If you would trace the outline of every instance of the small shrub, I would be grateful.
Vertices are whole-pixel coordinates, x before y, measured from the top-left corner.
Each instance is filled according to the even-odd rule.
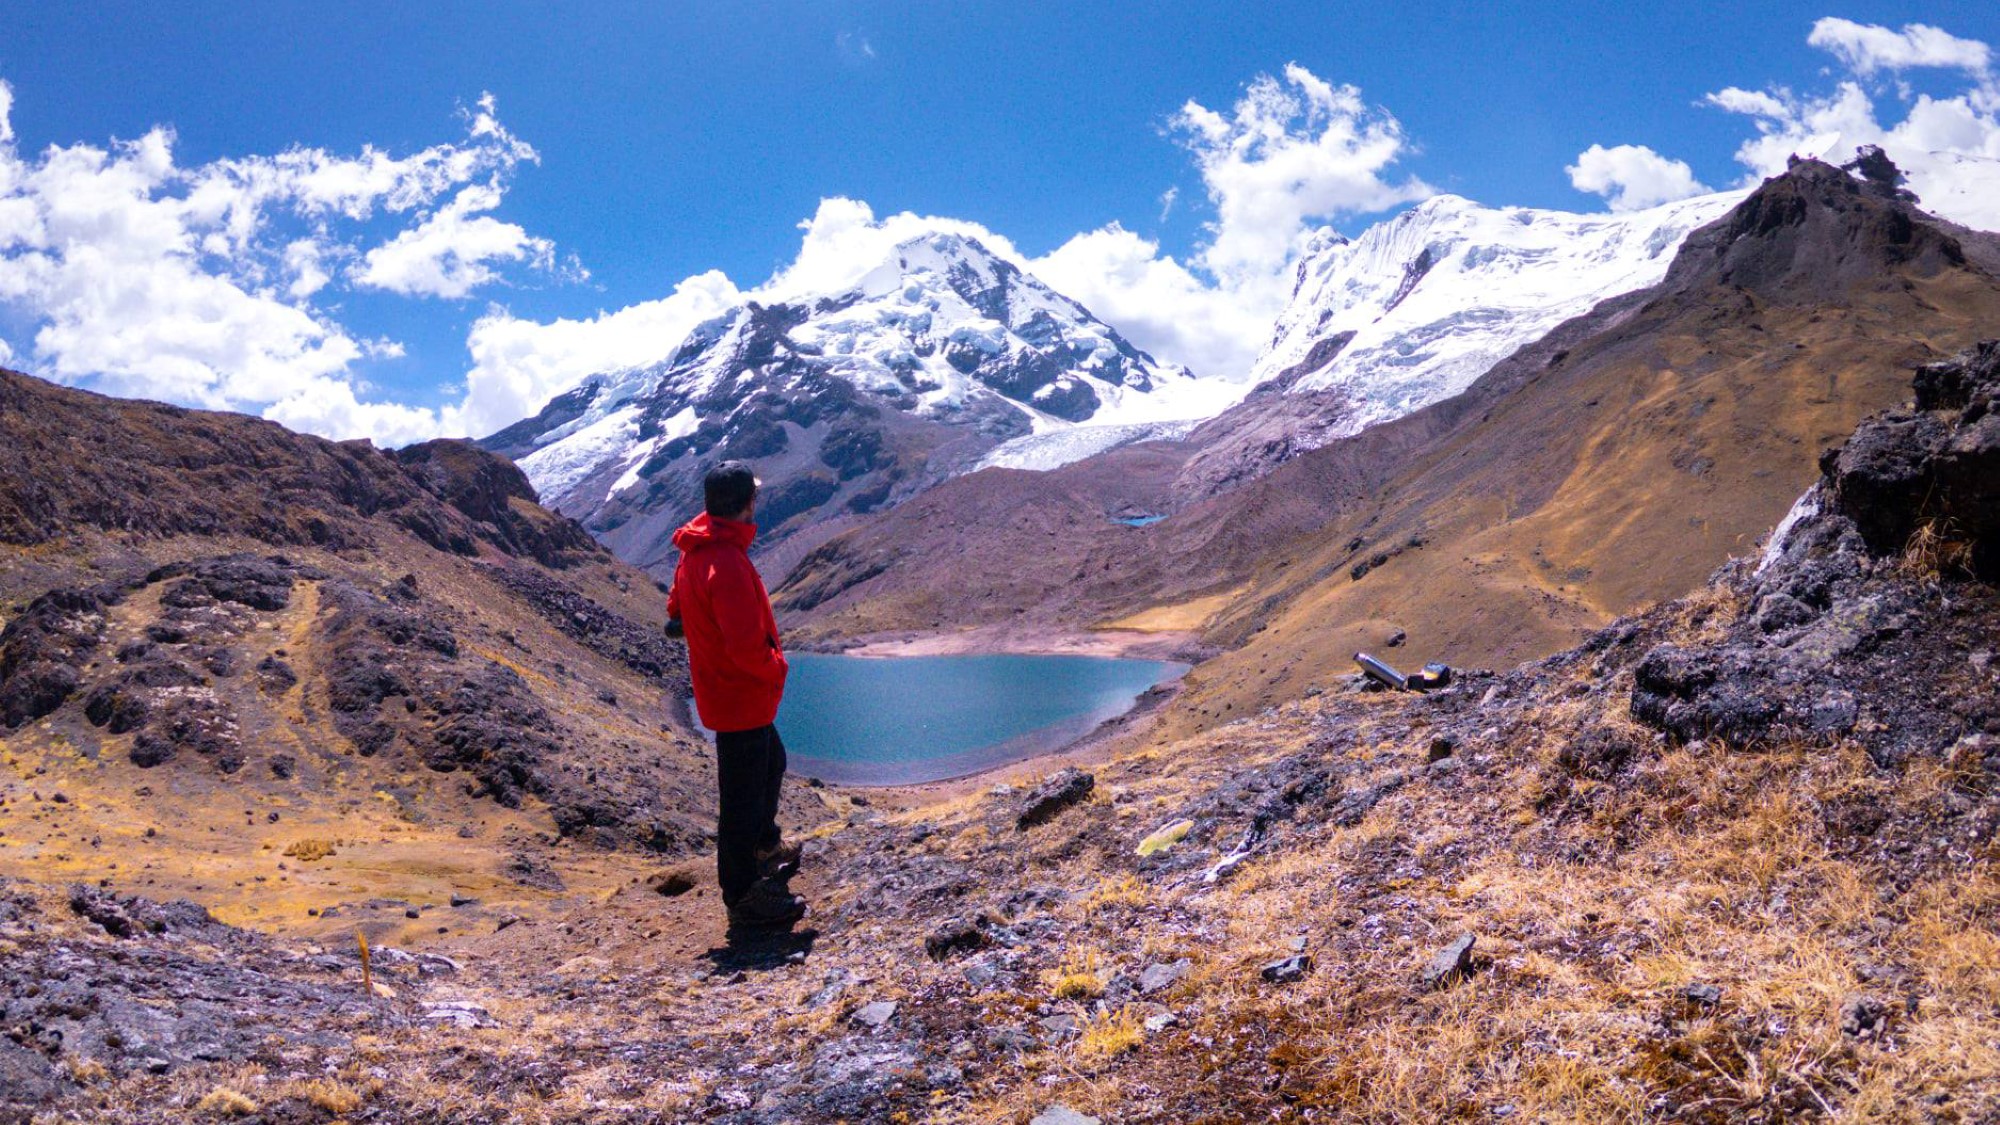
[[[1103,1012],[1094,1017],[1086,1024],[1077,1045],[1078,1056],[1088,1059],[1108,1058],[1136,1049],[1142,1044],[1144,1037],[1142,1017],[1128,1006],[1113,1012]]]
[[[1115,906],[1126,906],[1137,907],[1145,905],[1148,900],[1147,886],[1135,876],[1127,875],[1116,879],[1107,878],[1081,901],[1081,906],[1086,916],[1093,916],[1104,909]]]
[[[1052,994],[1058,999],[1087,1000],[1103,995],[1104,987],[1098,955],[1093,950],[1080,954],[1073,952],[1066,953],[1058,968],[1050,974]]]
[[[306,1084],[301,1090],[307,1101],[317,1108],[335,1116],[343,1116],[357,1110],[364,1100],[362,1094],[353,1088],[335,1079],[319,1079]]]
[[[336,854],[336,841],[314,838],[304,838],[292,842],[282,853],[286,857],[295,858],[303,862],[314,862]]]
[[[218,1086],[199,1101],[195,1107],[197,1112],[223,1117],[244,1117],[258,1112],[259,1107],[257,1103],[242,1093],[226,1086]]]

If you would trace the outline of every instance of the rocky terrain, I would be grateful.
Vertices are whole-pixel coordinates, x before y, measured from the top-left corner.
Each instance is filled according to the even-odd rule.
[[[1175,483],[1125,469],[1138,458],[1186,464],[1190,445],[1133,447],[1043,474],[985,472],[950,482],[829,542],[802,561],[776,597],[803,635],[829,644],[903,630],[996,626],[1143,629],[1186,634],[1225,654],[1197,669],[1166,722],[1181,734],[1332,686],[1355,650],[1399,643],[1416,659],[1501,666],[1559,651],[1620,615],[1691,589],[1726,558],[1752,550],[1818,473],[1817,458],[1866,416],[1908,397],[1907,370],[1965,347],[2000,321],[2000,239],[1935,220],[1888,187],[1806,160],[1685,239],[1660,284],[1606,301],[1511,355],[1458,395],[1292,458],[1278,469],[1202,502],[1183,505]],[[1140,528],[1116,520],[1134,509],[1168,517]]]
[[[15,1120],[952,1122],[1541,1121],[1992,1121],[2000,1109],[2000,934],[1991,866],[2000,810],[2000,615],[1990,488],[2000,479],[2000,346],[1922,368],[1914,403],[1874,416],[1825,456],[1819,478],[1766,549],[1730,561],[1694,594],[1612,623],[1572,649],[1500,672],[1470,669],[1428,694],[1372,690],[1360,676],[1184,738],[1147,735],[1065,769],[927,791],[827,792],[786,818],[806,840],[813,929],[765,942],[726,941],[700,862],[596,872],[591,891],[553,894],[523,914],[375,943],[365,965],[351,930],[248,933],[215,923],[202,908],[83,885],[0,887],[6,1110]],[[562,853],[549,874],[578,881],[580,853]]]

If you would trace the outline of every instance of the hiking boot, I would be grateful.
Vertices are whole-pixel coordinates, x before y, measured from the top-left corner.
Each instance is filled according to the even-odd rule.
[[[780,884],[769,880],[760,880],[740,898],[727,906],[730,929],[786,929],[805,916],[807,908],[803,899],[791,893]]]
[[[760,878],[785,881],[797,874],[801,859],[801,846],[796,843],[781,841],[769,847],[756,849],[755,858]]]

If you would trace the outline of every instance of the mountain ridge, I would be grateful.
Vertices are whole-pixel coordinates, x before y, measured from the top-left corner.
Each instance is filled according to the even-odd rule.
[[[1120,453],[1035,478],[977,475],[955,481],[819,549],[776,594],[807,636],[826,642],[921,627],[948,629],[1005,622],[1185,630],[1228,652],[1191,673],[1189,699],[1168,714],[1180,732],[1323,685],[1357,648],[1376,648],[1399,633],[1424,657],[1476,665],[1546,654],[1617,614],[1688,588],[1775,523],[1815,472],[1817,450],[1906,392],[1896,373],[1965,345],[2000,311],[2000,285],[1952,230],[1835,168],[1812,161],[1768,182],[1728,216],[1689,236],[1659,286],[1610,299],[1496,366],[1464,393],[1295,458],[1269,474],[1142,529],[1114,525],[1096,496],[1115,493]],[[1874,269],[1827,277],[1835,231],[1878,254]],[[1046,558],[1025,573],[1004,563],[1003,544],[1047,543]]]

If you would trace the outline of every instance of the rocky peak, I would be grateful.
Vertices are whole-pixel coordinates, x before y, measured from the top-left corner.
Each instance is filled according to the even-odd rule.
[[[1768,179],[1723,220],[1693,236],[1667,276],[1667,289],[1676,290],[1713,282],[1753,291],[1765,299],[1782,302],[1826,299],[1879,276],[1884,269],[1912,266],[1921,277],[1967,262],[1961,243],[1892,187],[1898,173],[1884,156],[1878,161],[1864,156],[1858,163],[1873,171],[1864,179],[1817,159],[1796,160],[1784,174]]]

